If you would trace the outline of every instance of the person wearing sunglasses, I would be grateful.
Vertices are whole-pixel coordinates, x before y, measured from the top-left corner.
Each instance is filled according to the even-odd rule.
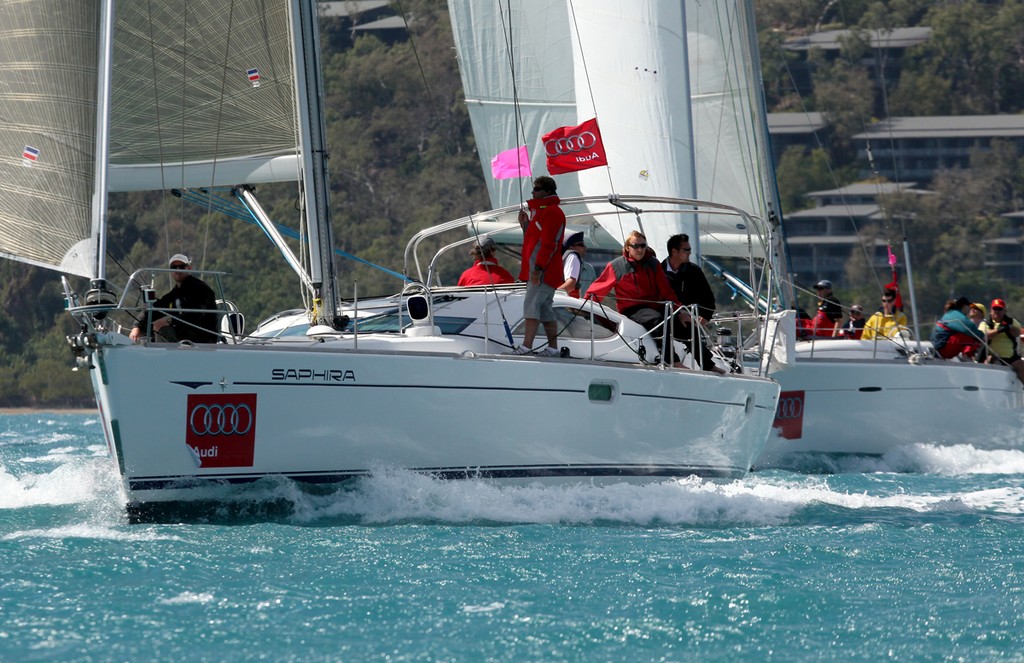
[[[153,303],[152,328],[162,339],[170,342],[189,341],[196,343],[215,343],[220,339],[216,329],[218,319],[215,293],[205,282],[191,274],[192,266],[190,258],[183,254],[175,254],[168,263],[175,286],[168,292]],[[144,318],[133,326],[129,336],[134,343],[143,336],[142,327],[148,321]]]
[[[838,336],[843,316],[843,310],[840,302],[833,293],[831,280],[823,279],[815,284],[814,288],[817,295],[817,311],[810,323],[810,335],[815,338],[832,338]]]
[[[513,348],[514,354],[537,354],[543,356],[560,356],[557,341],[557,322],[553,306],[554,292],[563,282],[561,251],[565,226],[565,214],[560,208],[560,199],[556,194],[557,186],[553,178],[545,175],[535,178],[531,201],[527,201],[528,209],[519,212],[519,222],[523,232],[522,260],[519,280],[527,283],[524,305],[524,335],[522,344]],[[534,352],[533,345],[538,329],[542,323],[547,339],[547,346]]]
[[[614,290],[616,307],[619,312],[650,331],[654,330],[652,334],[659,351],[665,352],[662,348],[663,325],[666,302],[671,302],[674,309],[679,309],[680,304],[653,250],[648,246],[646,236],[635,230],[629,234],[623,246],[622,255],[609,262],[597,279],[586,291],[585,298],[600,302]],[[680,310],[675,325],[686,324],[690,317]],[[671,366],[683,367],[670,349]]]
[[[666,241],[667,256],[661,265],[678,300],[684,306],[696,306],[699,326],[706,325],[714,315],[716,307],[714,294],[701,268],[691,260],[692,248],[688,234],[675,234]],[[675,325],[673,331],[674,337],[682,342],[704,370],[723,371],[715,366],[713,356],[709,347],[688,323]],[[680,317],[689,317],[687,313]],[[691,344],[691,338],[697,342]]]
[[[896,291],[889,289],[884,289],[882,299],[882,305],[879,311],[873,314],[867,321],[861,338],[865,340],[872,340],[886,338],[898,338],[904,331],[908,330],[908,322],[907,317],[903,312],[895,310]]]
[[[986,363],[1001,363],[1011,366],[1016,372],[1018,379],[1024,384],[1024,363],[1018,351],[1018,347],[1022,326],[1006,313],[1006,302],[999,297],[991,301],[989,317],[981,323],[980,328],[985,335],[989,350],[986,359]]]

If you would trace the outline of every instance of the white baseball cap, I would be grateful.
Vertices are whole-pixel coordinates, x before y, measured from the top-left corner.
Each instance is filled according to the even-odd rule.
[[[168,265],[172,265],[178,262],[183,263],[186,265],[191,265],[191,260],[186,255],[182,254],[176,254],[170,258]]]

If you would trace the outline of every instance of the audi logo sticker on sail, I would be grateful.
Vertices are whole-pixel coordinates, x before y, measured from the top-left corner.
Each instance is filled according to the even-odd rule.
[[[594,133],[589,131],[585,131],[578,134],[572,135],[548,141],[544,143],[545,151],[548,157],[553,157],[570,154],[593,148],[597,144],[597,139]]]
[[[190,432],[197,436],[218,435],[245,435],[251,430],[254,419],[252,411],[247,404],[230,404],[224,405],[216,404],[204,405],[195,406],[189,413],[189,426]],[[197,414],[202,414],[202,418],[197,418]]]
[[[778,404],[777,419],[793,419],[800,418],[803,413],[803,398],[798,396],[789,396],[784,398],[780,398]]]

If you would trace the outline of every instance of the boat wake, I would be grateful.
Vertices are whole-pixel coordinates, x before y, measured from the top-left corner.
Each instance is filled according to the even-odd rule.
[[[950,445],[939,445],[924,443],[915,443],[897,447],[881,456],[872,456],[847,454],[841,455],[818,453],[795,453],[780,455],[761,465],[758,469],[779,469],[808,474],[874,473],[883,472],[932,474],[951,476],[1024,474],[1024,450],[993,450],[979,449],[970,444]]]
[[[977,483],[974,474],[1024,475],[1024,453],[914,444],[879,459],[833,459],[846,474],[810,474],[776,470],[755,473],[744,480],[718,484],[694,477],[643,484],[502,484],[484,480],[445,480],[391,467],[379,467],[370,475],[339,486],[313,486],[279,478],[206,490],[199,501],[154,503],[127,517],[134,522],[207,522],[211,523],[280,522],[302,525],[388,525],[414,523],[477,525],[535,524],[716,527],[781,526],[819,522],[862,523],[878,520],[943,518],[1014,517],[1024,515],[1024,491],[1013,476]],[[119,527],[126,523],[124,497],[105,457],[68,455],[47,470],[37,463],[19,463],[17,472],[0,465],[0,510],[74,507],[67,519],[92,525],[69,524],[52,529],[54,537],[104,537],[87,527]],[[25,530],[7,536],[36,536]]]

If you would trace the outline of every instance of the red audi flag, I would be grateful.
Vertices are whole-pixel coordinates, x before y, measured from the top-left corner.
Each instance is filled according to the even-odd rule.
[[[552,175],[567,173],[607,165],[607,158],[596,119],[594,118],[574,127],[560,127],[543,136],[543,142],[546,154],[547,171]]]

